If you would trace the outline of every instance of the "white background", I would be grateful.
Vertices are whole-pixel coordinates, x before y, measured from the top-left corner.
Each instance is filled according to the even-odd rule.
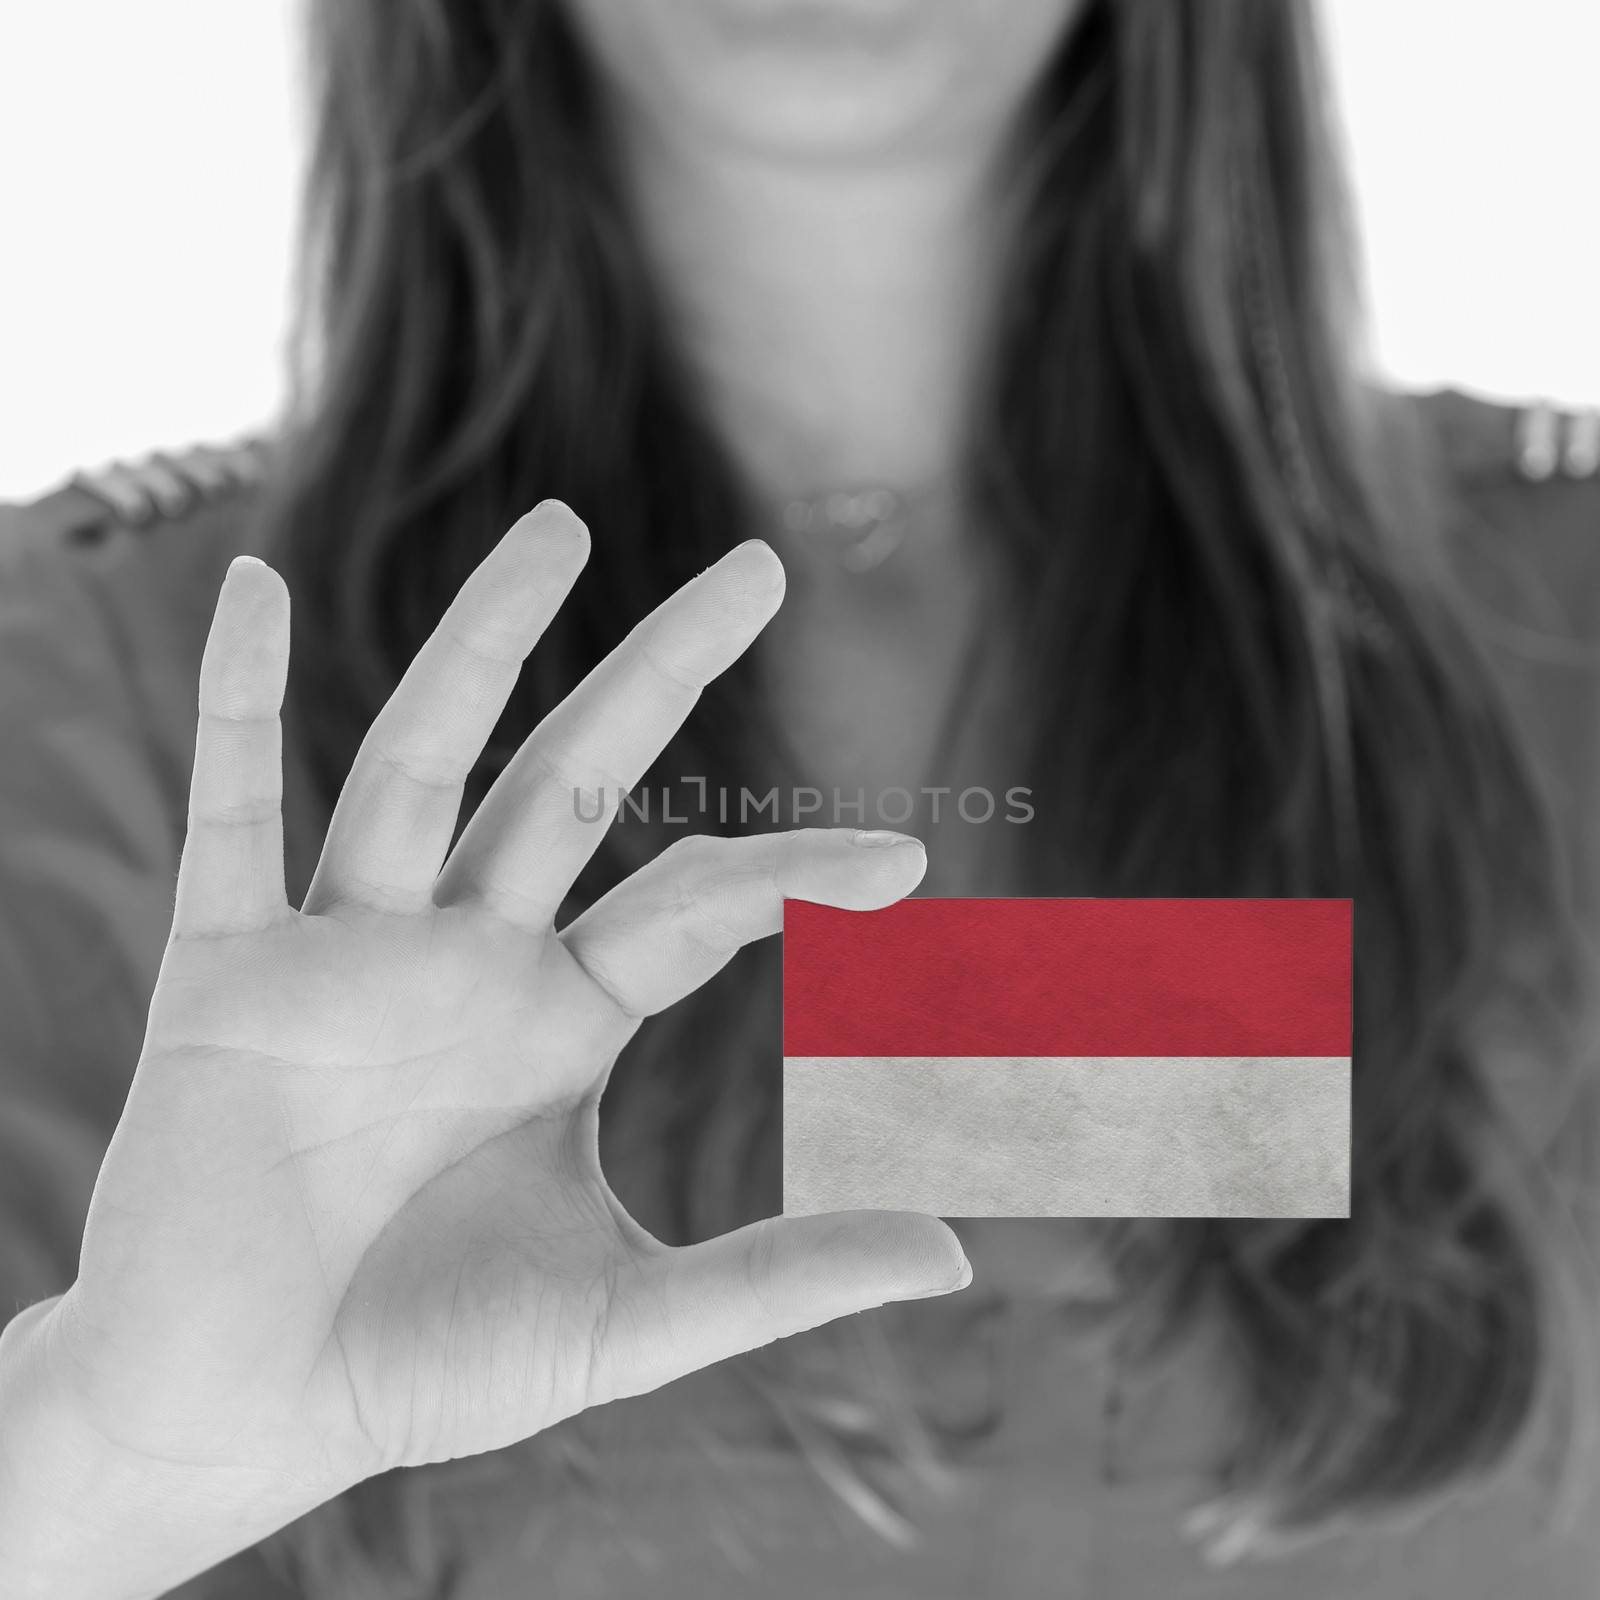
[[[270,419],[279,400],[299,157],[294,0],[9,0],[0,10],[0,497],[25,497],[79,466],[198,440],[219,441]],[[1415,387],[1450,381],[1500,395],[1600,402],[1600,112],[1600,8],[1590,0],[1324,0],[1368,259],[1377,365]]]

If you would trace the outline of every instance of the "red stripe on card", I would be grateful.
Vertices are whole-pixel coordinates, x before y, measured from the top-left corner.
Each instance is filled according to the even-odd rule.
[[[910,899],[878,912],[850,912],[800,901],[786,901],[784,925],[784,1054],[790,1056],[1017,1056],[1346,1057],[1351,1053],[1352,901],[1340,900],[929,899]]]

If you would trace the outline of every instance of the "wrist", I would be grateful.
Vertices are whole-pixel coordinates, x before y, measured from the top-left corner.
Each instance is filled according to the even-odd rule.
[[[242,1475],[152,1459],[120,1446],[92,1421],[56,1348],[65,1296],[27,1308],[0,1331],[0,1591],[20,1600],[149,1600],[262,1538],[315,1504],[317,1496],[286,1503],[281,1484],[248,1483]]]

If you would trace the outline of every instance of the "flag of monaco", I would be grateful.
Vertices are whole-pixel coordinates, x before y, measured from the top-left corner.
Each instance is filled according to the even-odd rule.
[[[1349,1210],[1353,904],[1347,900],[928,899],[861,914],[793,900],[784,907],[783,1209],[790,1215],[851,1208],[912,1209],[945,1216],[1347,1217]]]

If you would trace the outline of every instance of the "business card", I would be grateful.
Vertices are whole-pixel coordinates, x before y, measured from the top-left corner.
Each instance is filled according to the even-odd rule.
[[[784,917],[783,1183],[786,1214],[883,1207],[959,1217],[1340,1217],[1349,1215],[1353,904],[1345,899],[928,899],[861,913],[790,900]]]

